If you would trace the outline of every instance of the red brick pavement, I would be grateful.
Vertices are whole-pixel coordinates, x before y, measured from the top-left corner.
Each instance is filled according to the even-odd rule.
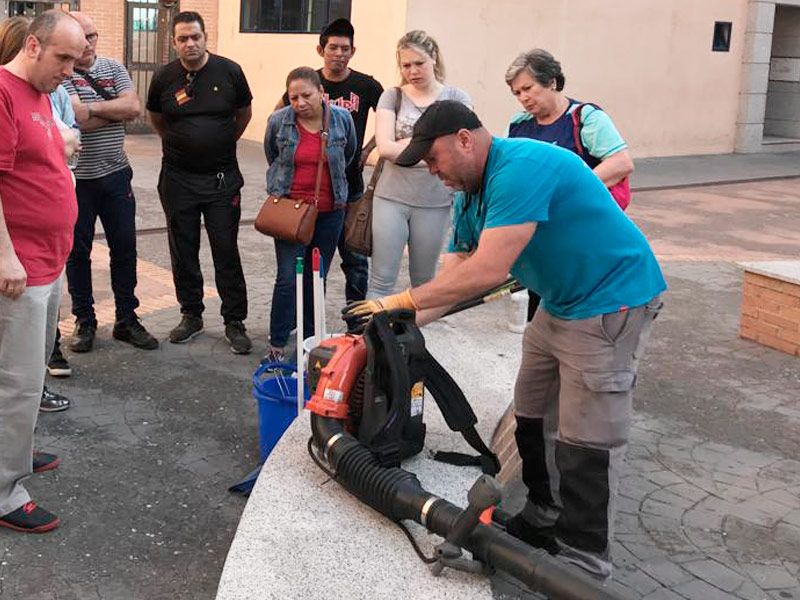
[[[177,305],[171,271],[139,258],[137,265],[137,275],[138,281],[136,292],[141,304],[136,313],[141,317]],[[92,250],[93,293],[95,300],[95,309],[99,327],[113,325],[115,318],[115,304],[110,285],[109,252],[105,244],[94,242]],[[62,302],[60,325],[63,333],[70,333],[73,321],[70,311],[70,298],[65,286]],[[217,291],[214,287],[204,286],[204,298],[218,297]]]

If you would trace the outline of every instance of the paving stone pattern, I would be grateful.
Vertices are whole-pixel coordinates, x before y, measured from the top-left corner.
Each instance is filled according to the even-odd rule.
[[[800,599],[800,398],[800,362],[736,337],[741,274],[731,261],[795,256],[800,219],[795,182],[774,182],[674,192],[648,192],[637,195],[631,213],[665,259],[671,290],[642,368],[627,474],[622,482],[614,555],[617,567],[614,584],[649,600],[680,598]],[[109,339],[113,314],[104,241],[95,244],[95,294],[102,320],[94,353],[68,356],[76,372],[71,379],[47,383],[75,401],[69,411],[39,418],[37,446],[60,453],[64,462],[57,470],[33,477],[26,483],[34,498],[63,517],[62,528],[45,536],[25,536],[0,529],[0,598],[34,600],[213,599],[221,568],[245,502],[229,495],[225,488],[252,467],[257,457],[256,413],[250,393],[250,376],[266,346],[267,317],[275,268],[271,242],[245,225],[239,234],[251,308],[247,324],[256,348],[249,357],[231,355],[223,334],[209,251],[204,239],[201,257],[207,285],[206,333],[185,346],[162,343],[160,349],[147,353]],[[180,316],[172,294],[165,233],[139,236],[141,315],[146,326],[163,341]],[[153,226],[164,225],[152,186],[158,173],[158,154],[145,149],[136,159],[139,216]],[[261,168],[255,157],[242,167],[252,184],[245,198],[246,215],[258,209]],[[343,301],[342,276],[335,264],[330,277],[328,322],[332,324]],[[513,583],[497,578],[494,585],[496,597],[527,597]],[[502,323],[503,306],[485,308],[493,323]],[[67,339],[71,328],[68,301],[61,309]],[[511,348],[503,360],[518,360]]]

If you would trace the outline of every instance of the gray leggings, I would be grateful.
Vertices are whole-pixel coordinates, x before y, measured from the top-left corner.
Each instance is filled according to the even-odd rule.
[[[367,298],[371,299],[388,295],[394,293],[404,248],[408,243],[409,253],[409,275],[412,286],[418,286],[432,279],[435,274],[438,260],[450,220],[450,207],[417,207],[375,196],[373,206],[373,250],[368,293]]]

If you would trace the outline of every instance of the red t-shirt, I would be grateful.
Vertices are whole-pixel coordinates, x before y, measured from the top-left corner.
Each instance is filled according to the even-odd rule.
[[[298,120],[297,124],[300,137],[294,158],[294,174],[289,197],[303,199],[309,202],[313,202],[316,183],[317,171],[321,148],[321,132],[313,133],[305,129]],[[334,200],[330,174],[327,159],[323,164],[319,195],[318,208],[319,212],[328,212],[334,209]]]
[[[56,280],[62,272],[73,241],[73,229],[77,216],[77,201],[71,176],[64,157],[63,142],[54,120],[48,96],[39,92],[28,83],[0,67],[0,199],[6,223],[14,249],[27,274],[27,286],[46,285]]]

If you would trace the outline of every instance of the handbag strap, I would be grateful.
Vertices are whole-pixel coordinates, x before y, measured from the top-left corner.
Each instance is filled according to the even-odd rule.
[[[325,103],[323,103],[323,122],[322,129],[320,133],[321,140],[320,155],[318,162],[314,196],[314,205],[318,208],[319,195],[324,163],[326,159],[326,152],[329,133],[329,128],[332,109]]]
[[[372,175],[368,184],[367,189],[374,189],[381,174],[385,163],[385,158],[379,158],[373,170]],[[397,116],[401,107],[402,101],[402,90],[399,86],[395,86],[394,90],[395,92],[395,101],[394,108],[395,116]]]

